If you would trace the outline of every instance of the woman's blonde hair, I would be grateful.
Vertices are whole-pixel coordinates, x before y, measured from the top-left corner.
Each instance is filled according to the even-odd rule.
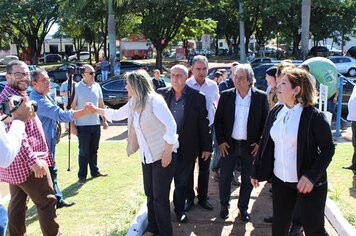
[[[148,96],[156,92],[154,90],[152,84],[152,83],[148,74],[145,70],[138,70],[127,74],[126,77],[127,81],[130,85],[133,91],[136,103],[134,109],[139,112],[140,112],[144,109]]]
[[[297,103],[300,103],[304,106],[311,106],[316,104],[317,100],[317,92],[312,83],[312,79],[310,73],[300,68],[296,68],[286,67],[282,72],[283,75],[286,76],[291,84],[292,88],[294,88],[298,86],[301,88],[300,92],[297,94],[295,98]]]

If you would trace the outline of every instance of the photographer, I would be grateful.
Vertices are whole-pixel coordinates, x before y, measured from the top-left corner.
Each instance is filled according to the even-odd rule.
[[[21,147],[22,140],[25,129],[25,123],[29,118],[33,117],[34,113],[33,108],[26,98],[17,109],[11,113],[11,118],[4,119],[4,122],[12,122],[13,124],[7,133],[2,122],[0,125],[0,167],[5,168],[11,164],[18,153]],[[6,210],[0,201],[0,236],[6,235],[6,230],[8,219]],[[11,97],[9,103],[10,110],[14,107],[12,98]],[[3,119],[1,116],[1,120]]]
[[[54,188],[57,200],[57,208],[68,207],[74,205],[74,202],[68,202],[64,201],[62,192],[60,190],[57,181],[57,169],[55,155],[56,138],[57,128],[56,122],[70,122],[81,117],[85,115],[91,114],[91,112],[85,107],[82,109],[74,111],[65,111],[60,108],[55,102],[54,98],[50,97],[49,90],[50,92],[50,81],[48,75],[46,71],[42,69],[38,69],[32,72],[31,80],[31,84],[33,89],[30,95],[31,99],[37,102],[38,109],[37,114],[41,122],[52,156],[54,162],[54,166],[49,168],[51,174],[53,186]]]
[[[53,162],[51,156],[40,121],[37,116],[27,120],[25,124],[25,131],[20,150],[12,163],[6,168],[0,167],[0,181],[9,183],[9,188],[11,196],[9,207],[9,235],[24,235],[26,232],[25,220],[27,207],[26,207],[28,196],[32,200],[38,209],[37,213],[43,235],[56,235],[60,234],[55,207],[56,199],[52,185],[52,181],[49,173],[48,166],[53,166]],[[0,95],[0,102],[14,95],[19,96],[26,100],[27,95],[26,92],[30,82],[30,74],[28,66],[22,61],[14,60],[9,63],[6,67],[6,75],[7,83]],[[6,128],[11,128],[13,123],[9,123]]]

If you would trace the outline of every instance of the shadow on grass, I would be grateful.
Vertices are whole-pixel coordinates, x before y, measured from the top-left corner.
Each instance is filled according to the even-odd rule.
[[[68,198],[74,196],[78,194],[78,191],[83,185],[76,182],[75,182],[63,190],[62,189],[63,196],[68,197]],[[37,209],[36,205],[33,205],[32,207],[27,210],[26,219],[26,225],[29,225],[37,221],[38,221]],[[91,178],[92,179],[87,179],[87,182],[91,181],[93,179]]]
[[[353,179],[351,188],[349,189],[350,195],[351,196],[355,198],[356,198],[356,172],[354,169],[353,171]]]
[[[128,131],[127,130],[125,131],[120,134],[107,139],[108,140],[126,140],[128,135]]]

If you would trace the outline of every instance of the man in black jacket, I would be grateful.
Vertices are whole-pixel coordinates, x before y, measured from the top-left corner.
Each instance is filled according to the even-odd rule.
[[[215,117],[215,128],[217,141],[221,152],[221,160],[219,189],[221,208],[220,217],[224,219],[228,218],[229,213],[228,208],[230,197],[231,182],[233,177],[233,171],[236,162],[239,158],[241,162],[241,186],[239,196],[238,207],[240,211],[240,220],[247,222],[251,219],[247,212],[250,195],[253,187],[250,182],[253,161],[258,149],[258,145],[263,129],[268,110],[267,95],[263,92],[258,90],[253,87],[254,77],[253,71],[250,65],[246,64],[239,64],[236,68],[233,74],[233,80],[235,88],[224,91],[221,95]]]
[[[196,157],[202,158],[206,160],[210,157],[212,150],[212,140],[207,113],[205,96],[199,92],[187,86],[185,82],[188,78],[188,69],[182,65],[177,65],[172,67],[171,72],[171,81],[172,87],[162,88],[157,91],[159,93],[164,97],[174,117],[177,124],[177,132],[179,136],[179,148],[177,154],[177,159],[174,180],[175,184],[174,197],[173,201],[175,206],[174,210],[178,221],[183,223],[186,222],[187,218],[184,211],[184,205],[187,193],[187,184],[189,176],[194,166]]]

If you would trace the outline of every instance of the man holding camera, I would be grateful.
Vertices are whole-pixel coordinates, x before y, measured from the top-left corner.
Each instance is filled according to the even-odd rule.
[[[38,69],[32,72],[31,83],[33,90],[30,95],[31,99],[37,102],[38,109],[37,110],[37,114],[42,124],[43,129],[45,133],[46,139],[50,149],[54,163],[54,166],[49,168],[57,200],[57,208],[69,207],[75,204],[74,202],[68,202],[64,201],[63,195],[58,185],[57,180],[57,174],[58,170],[56,164],[55,153],[57,126],[57,121],[64,122],[70,122],[83,116],[91,113],[88,109],[84,108],[76,111],[65,111],[60,108],[56,103],[53,97],[50,96],[50,80],[48,75],[46,71],[42,69]]]
[[[90,173],[93,178],[106,176],[108,175],[101,172],[97,166],[97,151],[98,151],[101,132],[99,115],[95,114],[92,114],[75,120],[79,145],[79,161],[78,184],[82,184],[86,183],[88,163],[90,168]],[[84,65],[84,71],[82,75],[83,79],[77,84],[74,98],[71,105],[73,109],[81,109],[85,107],[88,102],[92,103],[95,107],[104,108],[103,96],[100,85],[95,82],[95,71],[93,67],[89,65]],[[107,130],[108,126],[105,117],[101,117],[102,119],[103,128]]]
[[[12,122],[13,124],[7,133],[2,122],[1,121],[0,128],[0,168],[7,168],[13,161],[20,150],[22,142],[23,135],[25,132],[25,123],[28,119],[33,117],[35,113],[30,103],[25,99],[17,109],[14,109],[13,99],[10,98],[9,104],[5,104],[10,108],[15,110],[11,113],[11,117],[4,120],[5,123]],[[8,222],[7,212],[3,205],[2,205],[0,201],[0,236],[6,236],[7,221]],[[0,109],[4,112],[4,106]],[[3,120],[2,116],[0,120]]]
[[[23,136],[22,144],[19,152],[12,163],[8,167],[4,168],[0,167],[0,181],[8,182],[11,196],[9,207],[9,231],[10,235],[22,235],[26,234],[26,226],[25,224],[27,199],[29,196],[36,206],[43,235],[55,235],[60,234],[59,230],[59,226],[56,219],[56,199],[52,185],[52,181],[49,173],[48,166],[53,166],[53,162],[50,151],[47,144],[41,123],[36,115],[34,118],[27,120],[25,124],[25,133]],[[15,95],[27,98],[26,90],[30,82],[30,74],[28,66],[22,61],[15,60],[10,62],[6,67],[6,75],[7,83],[4,89],[0,95],[0,102],[9,97]],[[9,123],[7,128],[11,127],[13,123]]]

